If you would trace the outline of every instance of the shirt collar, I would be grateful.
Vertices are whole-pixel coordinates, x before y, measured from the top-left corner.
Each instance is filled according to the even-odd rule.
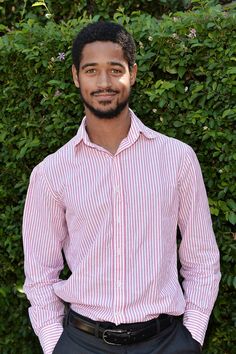
[[[128,135],[128,137],[133,135],[136,139],[138,138],[140,134],[142,134],[148,139],[152,139],[157,137],[157,133],[143,124],[142,122],[135,114],[131,109],[129,109],[131,116],[131,126]]]
[[[153,139],[157,137],[157,133],[146,126],[140,120],[131,109],[129,109],[131,118],[131,124],[129,132],[126,138],[130,143],[134,143],[139,137],[141,133],[142,134],[148,139]],[[86,116],[85,116],[82,121],[74,140],[74,142],[75,146],[79,144],[82,141],[89,146],[91,143],[86,130]]]

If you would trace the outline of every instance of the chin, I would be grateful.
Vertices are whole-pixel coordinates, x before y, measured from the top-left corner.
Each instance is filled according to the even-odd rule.
[[[125,97],[123,101],[121,102],[113,102],[110,100],[106,100],[98,102],[97,100],[96,105],[94,101],[91,105],[85,98],[80,91],[80,94],[85,107],[88,111],[96,117],[100,119],[112,119],[116,118],[126,109],[127,109],[129,101],[129,96]]]
[[[124,101],[116,106],[117,107],[107,107],[107,109],[105,109],[95,108],[94,106],[90,106],[86,101],[85,106],[94,116],[95,116],[100,119],[112,119],[116,118],[126,109],[128,105],[128,101]]]

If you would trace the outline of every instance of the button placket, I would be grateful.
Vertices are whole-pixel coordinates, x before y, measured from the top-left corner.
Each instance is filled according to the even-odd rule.
[[[117,322],[121,322],[121,316],[123,304],[123,298],[122,294],[123,292],[124,276],[124,272],[122,256],[124,245],[124,219],[123,221],[124,203],[122,189],[122,182],[120,166],[119,160],[119,156],[115,156],[113,160],[113,182],[112,180],[113,188],[113,228],[114,232],[113,236],[114,244],[114,314]]]

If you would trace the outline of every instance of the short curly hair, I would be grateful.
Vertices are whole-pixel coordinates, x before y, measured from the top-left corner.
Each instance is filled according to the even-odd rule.
[[[130,70],[135,63],[136,51],[135,43],[131,35],[126,31],[124,27],[118,24],[110,22],[98,21],[100,22],[91,23],[82,29],[76,37],[73,44],[72,51],[72,55],[73,63],[78,71],[79,71],[82,54],[83,49],[86,44],[91,43],[97,41],[110,41],[119,44],[122,48],[124,55],[124,57],[127,61]]]

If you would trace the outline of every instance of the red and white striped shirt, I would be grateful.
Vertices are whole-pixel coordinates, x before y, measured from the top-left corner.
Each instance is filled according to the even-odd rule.
[[[24,288],[26,294],[31,303],[29,311],[32,325],[39,338],[45,354],[51,354],[62,332],[62,323],[64,306],[62,300],[70,303],[73,310],[94,320],[121,323],[146,321],[156,317],[162,313],[177,315],[184,314],[184,323],[194,338],[202,344],[210,315],[217,295],[220,277],[219,262],[219,254],[213,231],[206,193],[199,164],[195,154],[189,146],[175,139],[167,137],[146,127],[131,111],[131,125],[128,135],[121,143],[115,155],[90,142],[85,126],[85,117],[76,136],[54,154],[50,155],[32,171],[24,212],[23,231],[26,278]],[[176,232],[178,224],[182,237],[179,254],[182,267],[181,274],[184,278],[182,290],[178,280]],[[67,280],[59,280],[59,274],[63,266],[62,247],[72,274]]]

